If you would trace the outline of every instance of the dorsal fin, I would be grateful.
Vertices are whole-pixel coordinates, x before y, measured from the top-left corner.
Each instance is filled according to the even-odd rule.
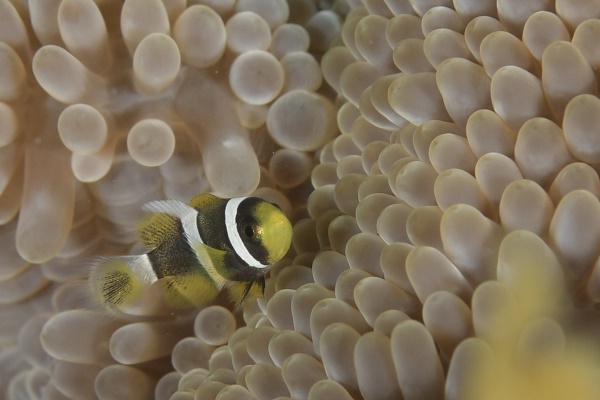
[[[176,200],[159,200],[147,203],[142,206],[142,210],[146,212],[153,213],[163,213],[177,218],[182,219],[191,214],[198,212],[188,205],[180,201]]]
[[[138,235],[141,241],[148,249],[152,250],[158,247],[171,235],[177,235],[177,219],[169,215],[162,213],[153,213],[147,212],[141,216],[137,223],[137,229]]]
[[[220,205],[228,200],[221,199],[209,193],[203,193],[194,197],[190,202],[190,206],[199,211],[204,210],[208,210]]]
[[[186,224],[195,224],[195,220],[197,211],[184,203],[176,200],[163,200],[161,201],[154,201],[146,204],[141,208],[145,213],[139,220],[137,224],[138,235],[145,246],[150,249],[154,249],[164,242],[169,235],[177,235],[178,221],[184,225],[184,230]],[[193,229],[192,232],[197,232],[197,229]]]

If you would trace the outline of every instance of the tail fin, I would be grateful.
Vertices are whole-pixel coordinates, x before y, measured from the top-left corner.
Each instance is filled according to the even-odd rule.
[[[102,258],[98,259],[91,268],[89,281],[92,292],[107,309],[126,311],[127,307],[133,304],[141,295],[144,289],[157,280],[157,278],[146,254],[134,256],[125,256]]]

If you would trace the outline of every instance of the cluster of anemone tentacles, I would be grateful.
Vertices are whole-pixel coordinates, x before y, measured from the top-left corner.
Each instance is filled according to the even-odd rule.
[[[595,309],[600,297],[600,100],[597,95],[600,64],[600,0],[79,0],[0,0],[0,397],[11,399],[358,399],[598,399],[600,313]],[[224,303],[176,317],[109,314],[91,300],[85,283],[87,260],[94,255],[137,253],[135,222],[142,203],[161,198],[187,199],[204,190],[224,196],[257,195],[278,203],[295,223],[291,253],[270,270],[264,298],[248,300],[238,312]]]

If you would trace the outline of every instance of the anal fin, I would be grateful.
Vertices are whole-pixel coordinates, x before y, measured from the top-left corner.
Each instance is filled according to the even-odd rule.
[[[162,286],[165,302],[170,308],[182,310],[193,308],[206,304],[214,300],[220,290],[208,277],[199,273],[197,274],[189,274],[178,276],[171,276],[165,277],[159,280]]]

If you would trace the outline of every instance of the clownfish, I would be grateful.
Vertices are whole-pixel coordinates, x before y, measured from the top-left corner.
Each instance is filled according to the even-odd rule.
[[[265,275],[271,265],[283,258],[288,251],[292,238],[292,227],[289,220],[278,206],[256,197],[243,197],[222,199],[210,194],[199,194],[188,204],[175,200],[152,201],[141,208],[144,213],[137,226],[138,236],[149,252],[139,255],[107,257],[97,260],[91,267],[89,281],[92,291],[107,309],[125,311],[140,298],[144,290],[153,284],[160,282],[164,302],[169,308],[182,310],[194,308],[212,301],[222,289],[226,288],[232,301],[238,306],[249,296],[260,296],[264,293]]]

